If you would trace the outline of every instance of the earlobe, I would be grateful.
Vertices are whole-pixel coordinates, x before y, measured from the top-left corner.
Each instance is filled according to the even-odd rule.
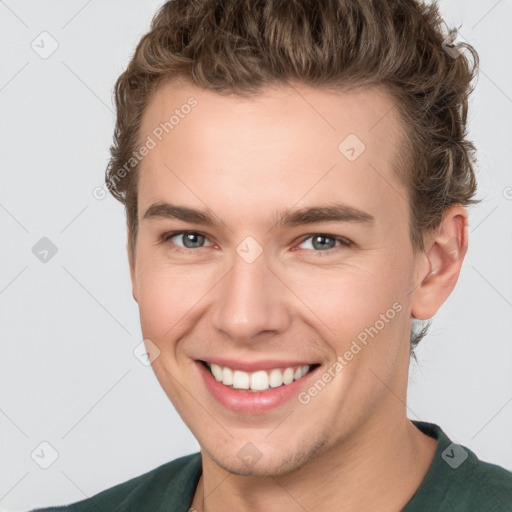
[[[455,205],[447,211],[440,226],[430,238],[423,257],[427,260],[427,271],[420,277],[421,281],[415,290],[413,295],[411,313],[414,318],[424,320],[432,318],[452,292],[457,282],[468,245],[468,223],[466,209],[460,205]]]

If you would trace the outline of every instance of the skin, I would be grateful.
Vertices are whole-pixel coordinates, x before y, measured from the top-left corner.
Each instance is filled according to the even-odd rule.
[[[192,505],[197,511],[296,511],[300,510],[395,511],[405,506],[422,481],[432,459],[437,442],[419,431],[407,418],[406,405],[411,319],[430,319],[449,296],[456,283],[467,247],[467,212],[460,204],[448,209],[438,230],[425,237],[425,251],[414,253],[409,236],[407,192],[393,171],[402,134],[391,96],[376,88],[337,94],[299,84],[268,89],[254,99],[221,95],[182,84],[160,86],[146,108],[141,129],[141,141],[192,95],[199,103],[143,160],[138,187],[139,226],[134,261],[130,259],[133,296],[139,305],[142,332],[161,352],[151,365],[162,387],[201,446],[203,471]],[[260,415],[235,413],[221,406],[206,389],[194,361],[213,354],[242,359],[275,359],[317,361],[325,372],[365,328],[372,326],[396,301],[403,307],[307,405],[293,399],[283,406]],[[374,223],[330,222],[290,227],[274,227],[276,211],[340,202],[372,214]],[[142,218],[149,206],[159,201],[210,211],[221,223],[216,228],[169,218]],[[366,150],[351,163],[337,147],[351,132],[364,142]],[[264,251],[253,263],[247,263],[235,250],[248,235],[254,238]],[[262,456],[252,467],[237,457],[237,452],[249,441]],[[181,230],[204,234],[193,249],[179,235],[162,242],[162,234]],[[315,233],[348,239],[352,244],[344,246],[329,237],[326,249],[312,245]]]

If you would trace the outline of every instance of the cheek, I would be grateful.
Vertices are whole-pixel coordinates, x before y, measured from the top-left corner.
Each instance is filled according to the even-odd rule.
[[[142,329],[145,336],[156,340],[176,338],[186,316],[192,314],[194,309],[207,289],[207,280],[203,272],[197,271],[191,272],[182,266],[173,266],[157,261],[141,258],[137,274],[137,282],[138,302],[140,313]]]
[[[167,281],[158,278],[159,276],[150,265],[144,265],[144,261],[138,261],[139,265],[137,279],[138,303],[140,313],[142,330],[145,337],[152,339],[161,337],[164,332],[164,320],[169,313],[173,311],[169,299],[173,292],[169,287]]]
[[[300,311],[299,316],[324,336],[339,353],[344,351],[345,345],[376,324],[382,314],[393,317],[382,330],[382,337],[398,328],[399,323],[405,321],[403,313],[395,315],[397,302],[406,310],[407,269],[410,262],[405,261],[394,251],[381,248],[372,253],[332,268],[303,264],[284,266],[278,271],[284,283],[289,283],[290,290],[282,289],[283,308],[292,301],[294,311]],[[155,341],[177,339],[185,330],[190,328],[193,320],[209,302],[206,294],[213,289],[223,271],[210,265],[178,265],[167,262],[147,251],[140,251],[137,263],[137,289],[142,328],[144,336]]]
[[[385,359],[395,351],[390,345],[395,344],[394,348],[398,349],[407,323],[406,313],[407,285],[404,263],[393,257],[382,259],[382,254],[377,258],[368,258],[366,264],[348,265],[334,269],[322,269],[314,268],[288,274],[286,281],[293,283],[293,290],[305,306],[300,308],[310,324],[321,334],[338,355],[342,355],[348,350],[358,351],[357,361],[362,361],[368,357]],[[353,344],[354,340],[361,348],[360,352]]]
[[[404,286],[389,267],[353,267],[330,270],[313,269],[309,272],[298,272],[293,275],[289,273],[289,280],[293,283],[293,290],[301,300],[317,318],[317,322],[321,320],[336,333],[339,328],[343,331],[352,326],[363,326],[378,319],[380,314],[384,312],[403,296],[402,290]]]

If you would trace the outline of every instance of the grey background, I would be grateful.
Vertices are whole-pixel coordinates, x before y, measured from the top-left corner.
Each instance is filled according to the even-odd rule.
[[[100,201],[91,194],[94,188],[102,185],[114,121],[111,92],[114,81],[126,65],[138,40],[147,30],[160,1],[0,1],[0,141],[2,184],[0,192],[1,251],[0,302],[2,319],[0,425],[1,429],[0,510],[13,511],[80,500],[199,448],[160,387],[150,368],[142,365],[132,352],[142,339],[136,303],[132,299],[125,249],[125,226],[122,206],[109,196]],[[449,25],[461,25],[458,38],[474,45],[481,56],[481,73],[470,106],[470,136],[479,150],[478,178],[482,203],[470,209],[470,247],[456,290],[435,317],[430,333],[418,349],[419,364],[411,364],[408,417],[438,423],[453,440],[474,450],[480,458],[512,469],[512,267],[512,193],[511,156],[512,113],[511,46],[512,1],[441,1],[442,10]],[[33,40],[41,46],[40,32],[47,31],[60,46],[45,60],[30,47]],[[48,237],[59,251],[44,264],[31,251],[42,237]],[[60,455],[47,470],[37,465],[50,462],[51,451],[40,442],[48,442]],[[43,48],[52,48],[48,37]]]

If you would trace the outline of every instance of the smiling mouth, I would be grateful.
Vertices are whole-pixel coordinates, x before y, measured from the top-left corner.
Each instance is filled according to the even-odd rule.
[[[231,389],[258,392],[266,391],[277,388],[286,386],[300,379],[320,366],[320,364],[305,365],[281,368],[274,368],[270,370],[260,370],[253,372],[246,372],[241,370],[237,370],[205,361],[200,361],[208,370],[216,380]]]

